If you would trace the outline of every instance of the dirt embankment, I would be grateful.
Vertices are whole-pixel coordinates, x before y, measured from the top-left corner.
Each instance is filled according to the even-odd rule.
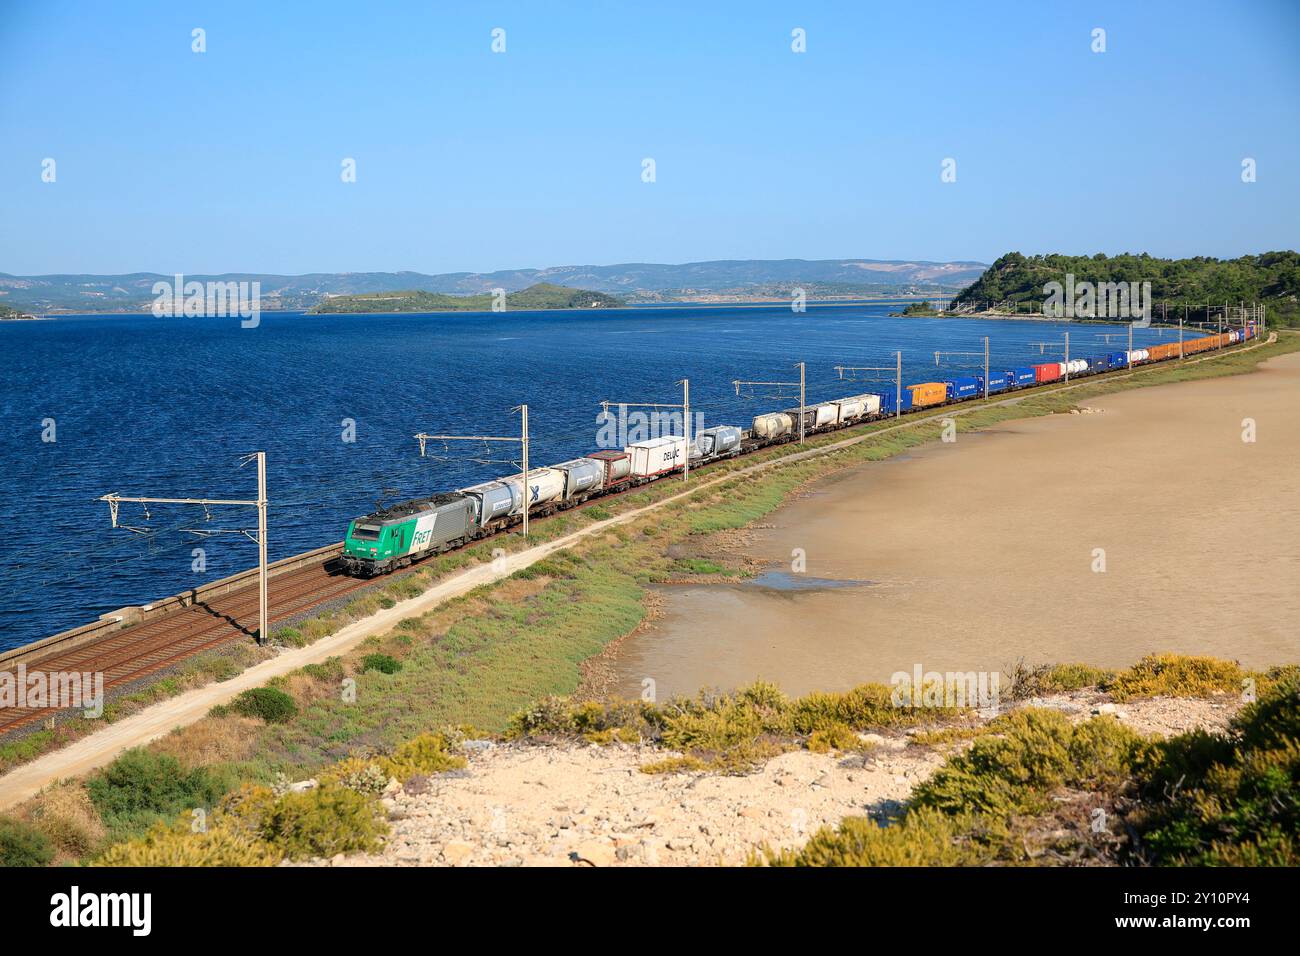
[[[383,852],[370,856],[338,857],[308,865],[373,866],[570,866],[739,865],[760,845],[781,848],[801,846],[815,830],[851,815],[883,816],[895,811],[916,784],[929,777],[960,744],[937,748],[915,744],[907,734],[865,734],[862,753],[814,753],[803,749],[775,757],[754,773],[742,777],[712,773],[643,774],[639,767],[666,756],[662,749],[621,745],[519,744],[472,744],[466,769],[430,778],[423,792],[394,791],[384,798],[393,833]],[[1034,704],[1058,708],[1080,721],[1097,712],[1112,713],[1139,733],[1170,735],[1194,729],[1221,730],[1240,705],[1234,698],[1196,699],[1155,698],[1116,705],[1096,692],[1076,692],[1035,700]]]

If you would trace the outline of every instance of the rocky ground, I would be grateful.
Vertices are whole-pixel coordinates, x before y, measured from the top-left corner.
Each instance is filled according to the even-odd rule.
[[[821,754],[798,750],[772,759],[759,771],[743,776],[701,773],[644,774],[639,767],[667,756],[662,749],[641,746],[469,742],[467,768],[427,780],[421,793],[392,788],[384,800],[393,834],[383,852],[372,856],[337,857],[307,865],[462,866],[573,866],[735,865],[744,863],[754,848],[766,843],[774,848],[801,845],[816,828],[850,815],[889,813],[954,750],[919,745],[901,733],[864,735],[865,752]],[[1116,705],[1096,693],[1080,692],[1031,701],[1085,719],[1094,713],[1112,713],[1141,733],[1169,735],[1197,728],[1222,728],[1239,706],[1232,698],[1205,700],[1159,698]]]

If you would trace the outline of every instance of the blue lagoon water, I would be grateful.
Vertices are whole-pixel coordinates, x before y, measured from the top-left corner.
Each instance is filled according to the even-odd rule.
[[[169,595],[256,565],[256,546],[246,538],[222,535],[198,541],[176,529],[202,525],[202,509],[155,506],[148,524],[160,532],[147,538],[112,528],[101,495],[254,498],[255,468],[237,468],[238,457],[258,449],[267,451],[272,560],[339,540],[349,518],[372,510],[378,498],[412,497],[508,473],[510,467],[470,459],[508,457],[507,448],[464,445],[456,459],[419,459],[415,432],[517,435],[516,404],[529,404],[534,466],[571,458],[595,448],[600,401],[680,402],[679,378],[690,378],[692,407],[708,424],[746,424],[754,414],[795,404],[795,390],[758,389],[754,397],[735,395],[733,379],[796,380],[792,362],[806,361],[809,402],[885,387],[879,383],[839,382],[835,365],[892,366],[895,348],[903,351],[905,382],[923,381],[983,366],[975,357],[948,359],[936,370],[935,350],[979,352],[989,335],[995,368],[1058,359],[1063,331],[1071,329],[1071,355],[1084,356],[1124,347],[1123,334],[1106,343],[1099,336],[1125,327],[997,320],[889,318],[890,304],[815,306],[798,315],[786,307],[655,307],[612,311],[384,316],[265,314],[256,329],[225,318],[77,317],[0,324],[5,373],[0,402],[0,456],[5,478],[0,513],[8,544],[0,568],[0,648],[20,644],[87,622],[112,609]],[[213,527],[255,527],[254,509],[214,510]],[[1135,345],[1169,340],[1176,332],[1137,329]],[[142,508],[123,505],[122,522],[143,526]],[[206,550],[206,570],[194,572],[192,548]],[[355,421],[355,442],[343,441],[345,418]],[[42,441],[47,418],[54,420],[57,441]]]

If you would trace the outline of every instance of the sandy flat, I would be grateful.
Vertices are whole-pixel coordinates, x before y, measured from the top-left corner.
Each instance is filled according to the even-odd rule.
[[[806,551],[808,577],[871,582],[857,587],[793,592],[745,585],[670,588],[660,624],[627,642],[613,661],[621,692],[636,696],[645,677],[654,678],[659,695],[741,684],[762,676],[795,693],[887,679],[896,671],[1004,671],[1014,662],[1081,661],[1114,668],[1156,651],[1214,654],[1253,667],[1300,660],[1300,354],[1272,359],[1253,374],[1136,390],[1087,401],[1098,413],[1028,419],[924,448],[904,458],[861,466],[817,485],[813,493],[786,506],[753,535],[752,554],[788,571],[794,548]],[[1242,442],[1243,418],[1256,421],[1257,441]],[[1096,549],[1104,550],[1105,571],[1095,571]]]

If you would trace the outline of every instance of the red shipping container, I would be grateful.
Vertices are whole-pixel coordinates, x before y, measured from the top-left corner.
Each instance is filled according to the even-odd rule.
[[[1034,365],[1036,383],[1041,383],[1059,379],[1061,376],[1059,363],[1044,363],[1046,364]]]

